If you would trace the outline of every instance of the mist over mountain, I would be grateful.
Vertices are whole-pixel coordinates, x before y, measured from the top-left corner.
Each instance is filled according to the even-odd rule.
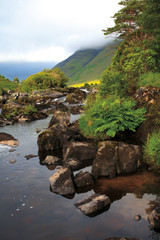
[[[114,55],[114,52],[117,45],[117,41],[111,40],[113,41],[108,42],[105,46],[94,49],[95,48],[89,48],[76,51],[75,53],[63,61],[54,66],[53,68],[58,67],[63,71],[68,78],[69,76],[69,84],[71,84],[85,82],[93,80],[100,79],[101,77],[102,72],[104,71],[106,67],[110,65],[112,56]]]

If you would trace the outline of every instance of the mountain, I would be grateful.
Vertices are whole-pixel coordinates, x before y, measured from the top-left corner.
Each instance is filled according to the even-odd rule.
[[[110,65],[112,56],[114,55],[115,47],[117,46],[117,42],[113,41],[109,42],[107,45],[98,49],[83,49],[75,52],[75,53],[65,60],[59,63],[53,68],[58,67],[64,72],[67,77],[69,77],[69,84],[72,84],[86,82],[98,79],[100,79],[102,73],[106,67]]]

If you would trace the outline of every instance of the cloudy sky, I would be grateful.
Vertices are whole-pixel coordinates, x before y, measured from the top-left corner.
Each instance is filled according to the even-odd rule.
[[[94,47],[106,43],[107,39],[106,40],[101,30],[114,25],[112,17],[120,8],[118,4],[119,0],[42,0],[0,0],[0,62],[9,61],[49,61],[58,62],[65,59],[79,49],[89,47]]]

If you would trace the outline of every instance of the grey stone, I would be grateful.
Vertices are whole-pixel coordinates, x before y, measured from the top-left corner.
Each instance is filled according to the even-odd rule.
[[[67,149],[64,156],[64,161],[65,161],[69,158],[76,159],[80,161],[93,160],[95,158],[96,154],[96,148],[93,144],[85,142],[74,142],[70,144]]]
[[[96,179],[101,176],[108,177],[112,178],[116,176],[116,174],[126,173],[130,173],[136,171],[138,167],[142,166],[142,152],[141,147],[137,146],[138,145],[128,144],[123,142],[109,141],[103,141],[105,142],[100,142],[98,146],[98,149],[95,160],[93,162],[92,173],[95,179]]]
[[[49,178],[50,183],[52,191],[55,193],[65,196],[66,195],[70,195],[75,194],[75,189],[74,184],[72,179],[73,177],[72,172],[70,168],[66,166],[63,166],[59,168],[58,171]]]
[[[93,162],[92,171],[92,173],[95,179],[96,179],[100,176],[105,176],[112,177],[116,175],[116,162],[118,158],[117,151],[117,142],[107,141],[103,141],[105,142],[100,142],[98,146],[98,150],[96,156],[96,157]]]
[[[95,184],[94,183],[93,177],[92,177],[91,173],[87,172],[80,171],[75,177],[74,180],[75,183],[78,188],[85,187],[91,185]]]
[[[80,210],[87,215],[90,215],[95,213],[101,210],[107,206],[110,205],[110,201],[109,197],[105,195],[95,194],[83,200],[76,203],[75,206]]]

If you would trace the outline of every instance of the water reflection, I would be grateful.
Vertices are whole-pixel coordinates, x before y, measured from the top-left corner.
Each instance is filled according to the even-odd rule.
[[[142,172],[128,176],[122,176],[115,179],[99,179],[97,183],[93,186],[93,190],[88,192],[81,191],[72,199],[67,199],[55,194],[51,193],[49,187],[49,179],[55,170],[50,170],[45,166],[40,165],[38,157],[31,159],[27,161],[24,156],[31,153],[37,154],[37,137],[36,128],[42,129],[46,128],[50,119],[49,118],[44,120],[27,123],[23,125],[17,124],[13,126],[7,126],[3,128],[3,131],[12,135],[19,140],[20,143],[15,152],[10,153],[8,148],[1,152],[0,157],[0,178],[1,182],[0,189],[1,197],[0,201],[1,223],[0,228],[1,238],[6,240],[15,239],[49,240],[53,239],[60,240],[102,240],[115,236],[141,239],[146,240],[160,240],[160,233],[156,232],[150,228],[148,221],[148,216],[150,212],[149,208],[159,201],[160,193],[160,189],[159,176],[146,172]],[[75,203],[95,193],[104,193],[111,198],[112,203],[109,209],[93,218],[87,217],[74,207]],[[139,213],[141,220],[137,222],[132,218]],[[16,164],[9,164],[9,160],[14,158],[17,160]]]
[[[128,193],[134,193],[136,197],[136,198],[141,199],[143,198],[143,195],[147,193],[150,194],[150,193],[158,195],[160,194],[160,176],[154,174],[145,170],[137,173],[132,174],[124,176],[120,176],[116,178],[112,179],[102,178],[95,184],[94,189],[95,192],[105,194],[110,197],[111,201],[113,202],[117,200],[119,200],[123,197]]]

